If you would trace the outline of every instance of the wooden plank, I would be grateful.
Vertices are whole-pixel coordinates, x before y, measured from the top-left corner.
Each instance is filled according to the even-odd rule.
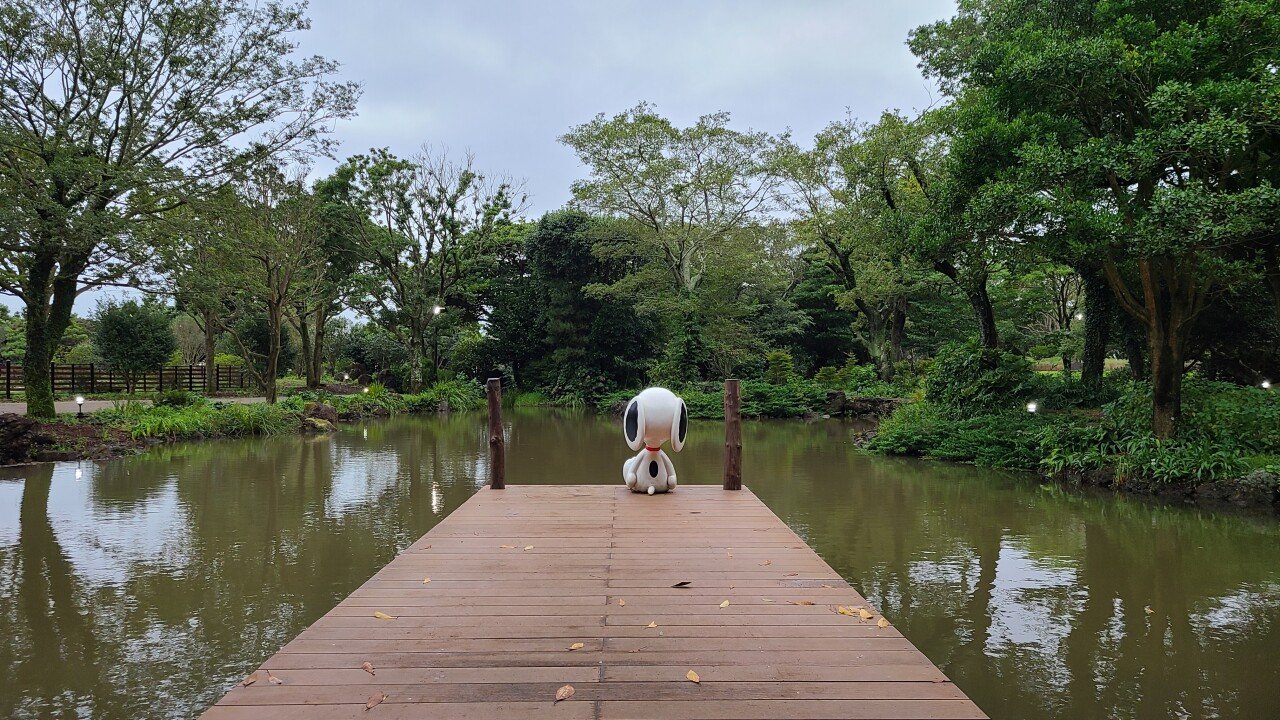
[[[255,684],[234,688],[203,716],[208,720],[367,718],[681,718],[688,720],[747,718],[983,718],[981,711],[907,640],[806,545],[748,490],[727,493],[719,487],[684,486],[671,495],[635,496],[620,487],[516,486],[497,491],[485,488],[259,667]],[[553,704],[556,689],[567,683],[575,687],[573,699]],[[836,613],[840,606],[868,609],[870,619]],[[387,698],[366,712],[366,699],[384,694]],[[698,685],[685,678],[690,669],[701,675]]]

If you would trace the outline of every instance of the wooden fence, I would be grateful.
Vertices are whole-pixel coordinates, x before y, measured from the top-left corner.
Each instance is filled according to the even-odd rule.
[[[109,393],[126,391],[125,375],[119,371],[92,363],[78,364],[53,364],[49,367],[55,393]],[[135,375],[134,390],[140,392],[147,392],[177,389],[204,391],[206,371],[205,365],[175,365]],[[251,385],[251,380],[241,367],[215,364],[215,390],[241,389]],[[0,379],[6,399],[11,399],[14,394],[25,391],[22,366],[5,360],[0,372]]]

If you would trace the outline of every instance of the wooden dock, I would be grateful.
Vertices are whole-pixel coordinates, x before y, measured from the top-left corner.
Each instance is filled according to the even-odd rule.
[[[203,716],[206,720],[378,718],[461,720],[544,718],[580,719],[984,718],[979,709],[749,490],[734,492],[711,486],[682,486],[670,495],[633,495],[620,486],[517,486],[482,490],[254,672],[252,684],[237,686]],[[554,703],[558,688],[573,686],[572,698]]]

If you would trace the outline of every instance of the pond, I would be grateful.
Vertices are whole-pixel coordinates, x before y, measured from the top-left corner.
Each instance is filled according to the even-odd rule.
[[[871,457],[852,452],[848,423],[750,422],[744,425],[744,481],[993,718],[1274,717],[1280,698],[1280,527],[1271,518],[1251,518],[1043,487],[1024,477],[964,466]],[[347,426],[335,435],[186,444],[112,462],[57,463],[0,470],[0,718],[192,717],[474,493],[485,471],[484,415],[457,414]],[[530,410],[509,417],[508,483],[621,483],[620,465],[628,454],[613,418]],[[720,483],[721,425],[694,422],[685,451],[673,457],[683,484]]]

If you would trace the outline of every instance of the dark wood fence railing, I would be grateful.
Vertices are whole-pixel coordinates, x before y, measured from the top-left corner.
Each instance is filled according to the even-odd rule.
[[[91,363],[75,364],[55,364],[49,366],[55,393],[100,393],[123,392],[127,390],[126,374],[112,368]],[[206,369],[204,365],[172,365],[158,370],[135,374],[134,391],[146,392],[176,389],[199,391],[205,388]],[[238,366],[216,365],[214,378],[216,390],[242,389],[252,385],[249,376]],[[25,390],[22,366],[6,360],[0,368],[0,382],[6,400]]]

